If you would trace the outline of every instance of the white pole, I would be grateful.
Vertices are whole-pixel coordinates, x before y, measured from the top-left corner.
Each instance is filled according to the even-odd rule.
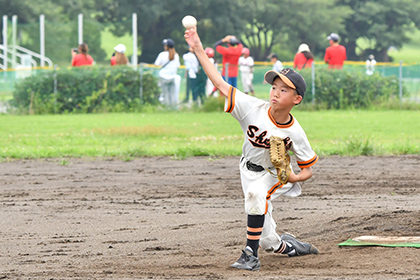
[[[83,14],[79,14],[78,17],[78,43],[79,45],[83,43]]]
[[[403,76],[402,69],[402,65],[403,61],[400,61],[399,64],[399,95],[400,101],[402,101],[402,97],[403,89],[402,80]]]
[[[40,61],[40,65],[41,67],[45,67],[45,59],[44,61],[45,53],[45,17],[42,13],[40,16],[40,56],[41,54]]]
[[[17,15],[13,15],[12,18],[12,41],[13,45],[12,54],[12,66],[15,70],[16,68],[16,56],[17,32]]]
[[[138,62],[137,51],[138,53],[137,38],[137,15],[138,14],[134,13],[132,15],[132,24],[133,42],[133,47],[132,64],[133,66],[137,66]]]
[[[5,69],[7,70],[8,68],[8,49],[7,36],[7,32],[8,26],[7,28],[8,19],[7,15],[4,15],[3,18],[3,48],[4,46],[3,52],[4,58],[3,60]]]
[[[312,85],[312,99],[313,97],[312,103],[315,104],[315,64],[313,61],[312,66],[312,73],[311,71],[312,82],[311,87]]]

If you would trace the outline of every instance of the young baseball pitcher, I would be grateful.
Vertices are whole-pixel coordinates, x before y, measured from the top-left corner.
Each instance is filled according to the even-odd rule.
[[[298,122],[290,113],[291,109],[302,101],[306,88],[306,83],[300,74],[289,68],[284,69],[280,72],[270,70],[265,75],[266,82],[272,85],[269,97],[269,102],[247,95],[225,82],[206,56],[195,26],[186,30],[184,36],[187,42],[193,49],[203,68],[215,86],[225,98],[225,111],[230,113],[240,124],[245,136],[242,152],[242,156],[239,163],[242,187],[245,199],[245,210],[247,215],[247,239],[246,246],[238,260],[230,266],[240,269],[253,270],[259,270],[260,262],[258,255],[259,247],[268,252],[286,254],[290,257],[311,254],[318,254],[318,250],[309,243],[298,241],[293,235],[286,233],[280,236],[276,232],[276,224],[272,216],[273,207],[271,201],[281,195],[288,196],[298,196],[302,193],[299,182],[307,180],[312,177],[312,166],[318,161],[318,157],[312,149],[304,131]],[[282,148],[286,147],[294,153],[301,171],[297,174],[289,169],[287,176],[281,173],[285,171],[274,167],[270,157],[270,139],[278,136],[284,144]],[[287,167],[291,167],[288,162]]]

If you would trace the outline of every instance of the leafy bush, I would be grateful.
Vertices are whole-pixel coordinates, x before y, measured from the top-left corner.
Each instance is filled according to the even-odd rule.
[[[370,76],[360,72],[347,72],[343,70],[331,70],[323,69],[317,71],[315,75],[315,103],[318,108],[329,109],[364,108],[382,104],[398,96],[399,90],[399,82],[397,77],[384,77],[379,74],[375,74]],[[310,70],[303,70],[301,73],[305,78],[307,85],[306,97],[304,98],[303,103],[313,103],[313,98],[311,90],[312,79]],[[405,87],[403,90],[403,97],[407,94]]]
[[[141,111],[144,106],[157,105],[160,92],[158,87],[156,78],[149,74],[144,74],[141,82],[138,72],[129,67],[81,67],[55,71],[44,71],[40,74],[29,77],[16,85],[10,105],[16,108],[22,113],[26,112],[38,114],[51,113],[70,113],[115,112],[126,112]],[[57,80],[57,91],[54,95],[54,80]],[[140,83],[142,86],[142,95],[140,92]]]

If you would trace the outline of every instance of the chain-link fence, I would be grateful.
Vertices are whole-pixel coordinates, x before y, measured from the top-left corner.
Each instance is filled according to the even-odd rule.
[[[420,102],[420,65],[379,64],[374,71],[384,76],[393,76],[399,79],[401,86],[405,86],[406,92],[403,99],[415,102]],[[0,71],[0,100],[3,104],[8,100],[12,99],[15,84],[20,82],[26,77],[46,71],[62,71],[59,69],[27,69],[29,70],[11,71]],[[265,62],[256,62],[254,69],[254,78],[253,82],[256,96],[262,98],[268,98],[269,85],[263,83],[264,79],[264,75],[268,70],[272,69],[272,64]],[[137,66],[133,66],[138,71],[140,79],[145,73],[149,73],[158,78],[159,68],[153,65],[141,63]],[[187,81],[185,67],[181,66],[178,71],[181,79],[179,98],[180,102],[186,99]],[[366,69],[364,65],[360,63],[353,63],[349,62],[344,65],[343,71],[356,74],[365,73]],[[314,66],[315,76],[322,71],[328,71],[325,64],[318,63]],[[307,92],[308,96],[315,93],[312,84],[308,84]],[[240,73],[238,79],[238,89],[242,88]],[[401,92],[395,92],[394,94],[397,98],[401,98]],[[140,83],[140,91],[138,93],[141,99],[143,89]],[[292,67],[291,63],[282,63],[286,67]],[[219,68],[221,73],[221,64]],[[60,83],[59,80],[54,83]],[[142,79],[139,80],[141,84]]]

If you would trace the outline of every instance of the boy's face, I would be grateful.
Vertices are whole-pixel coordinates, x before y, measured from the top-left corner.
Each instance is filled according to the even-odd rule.
[[[285,109],[290,108],[300,103],[303,97],[299,95],[296,90],[291,88],[284,83],[279,77],[276,77],[272,85],[270,92],[270,103],[273,108],[278,109]]]

